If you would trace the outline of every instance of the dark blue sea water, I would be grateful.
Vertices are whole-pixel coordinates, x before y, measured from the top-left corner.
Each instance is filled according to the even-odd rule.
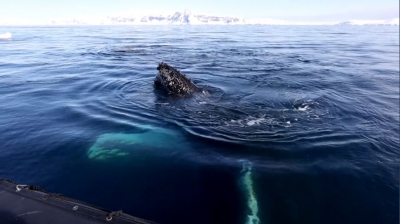
[[[399,26],[144,26],[94,27],[0,27],[0,33],[12,32],[12,40],[0,40],[0,176],[21,183],[39,185],[48,191],[58,193],[113,210],[122,210],[128,214],[163,223],[247,223],[249,214],[265,223],[399,223]],[[154,89],[153,85],[157,64],[162,61],[176,67],[208,91],[207,95],[200,94],[185,98],[168,96]],[[107,156],[90,156],[89,149],[103,149]]]

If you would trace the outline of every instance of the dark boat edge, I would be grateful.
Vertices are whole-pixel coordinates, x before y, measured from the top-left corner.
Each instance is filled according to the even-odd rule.
[[[38,186],[30,185],[24,185],[16,183],[11,180],[0,178],[0,223],[7,223],[11,224],[15,223],[34,224],[57,223],[72,223],[76,224],[91,223],[142,224],[156,224],[155,222],[135,217],[119,211],[112,211],[81,201],[58,194],[48,192]]]

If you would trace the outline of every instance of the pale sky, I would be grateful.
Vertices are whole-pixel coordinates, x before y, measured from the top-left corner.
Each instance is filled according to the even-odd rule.
[[[155,11],[182,11],[189,8],[192,12],[219,15],[236,16],[242,18],[268,18],[288,20],[317,21],[343,21],[353,19],[362,20],[369,19],[373,20],[380,19],[390,19],[399,17],[399,0],[285,0],[198,0],[194,1],[188,0],[85,0],[57,0],[53,1],[49,0],[8,0],[0,2],[0,19],[15,18],[38,20],[47,20],[59,18],[90,17],[104,17],[109,15],[113,15],[132,10]]]

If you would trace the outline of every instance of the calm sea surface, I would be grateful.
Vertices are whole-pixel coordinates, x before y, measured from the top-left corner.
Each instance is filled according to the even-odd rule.
[[[276,223],[399,223],[399,26],[131,26],[93,27],[0,27],[0,33],[12,32],[12,40],[0,40],[0,176],[20,183],[38,185],[51,192],[58,193],[104,207],[162,223],[247,223],[249,216],[263,224]],[[162,61],[176,67],[209,93],[185,98],[169,96],[153,89],[157,64]]]

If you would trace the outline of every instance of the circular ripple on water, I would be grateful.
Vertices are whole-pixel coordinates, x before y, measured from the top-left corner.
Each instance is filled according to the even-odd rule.
[[[268,147],[270,142],[279,143],[289,143],[294,141],[307,139],[311,136],[324,137],[335,131],[331,121],[338,119],[345,108],[342,103],[328,96],[329,91],[321,91],[320,75],[325,75],[322,70],[318,73],[297,72],[298,56],[287,59],[282,54],[270,55],[268,63],[254,65],[250,70],[241,68],[248,62],[239,59],[237,63],[227,63],[231,66],[224,66],[226,57],[215,57],[211,59],[193,60],[200,56],[196,54],[186,59],[191,64],[183,64],[177,61],[170,63],[186,67],[190,72],[190,76],[201,85],[208,85],[216,87],[207,87],[209,94],[198,94],[191,97],[174,97],[154,90],[152,82],[157,70],[148,67],[129,64],[134,59],[144,53],[158,55],[162,51],[166,50],[168,55],[180,50],[173,46],[161,45],[130,45],[122,44],[101,49],[97,52],[102,56],[111,56],[124,65],[137,66],[124,69],[137,69],[137,75],[132,73],[124,74],[120,70],[115,77],[111,77],[89,86],[96,96],[88,105],[91,114],[106,118],[115,123],[151,123],[157,121],[165,121],[176,124],[191,134],[204,138],[227,142],[242,143],[246,144],[253,143],[260,144]],[[250,51],[242,50],[238,53],[234,50],[230,50],[225,53],[232,56],[242,57],[248,54],[258,60],[269,52],[261,51]]]
[[[155,124],[160,120],[154,109],[154,94],[151,84],[149,84],[152,80],[148,78],[126,78],[112,77],[100,80],[92,79],[88,79],[76,86],[73,90],[80,97],[68,105],[68,109],[75,115],[85,117],[92,126],[105,127],[110,129],[105,131],[110,131],[115,130],[113,126],[119,130],[129,130],[137,127],[138,124]]]
[[[169,121],[177,124],[194,135],[216,140],[239,143],[259,143],[268,142],[272,140],[285,142],[295,137],[296,133],[300,130],[305,131],[314,129],[316,125],[322,126],[329,122],[334,116],[335,107],[329,102],[324,101],[324,99],[300,100],[276,103],[271,101],[257,104],[240,102],[240,98],[234,98],[222,92],[218,92],[207,95],[199,95],[186,99],[174,99],[163,97],[157,97],[156,112]]]

